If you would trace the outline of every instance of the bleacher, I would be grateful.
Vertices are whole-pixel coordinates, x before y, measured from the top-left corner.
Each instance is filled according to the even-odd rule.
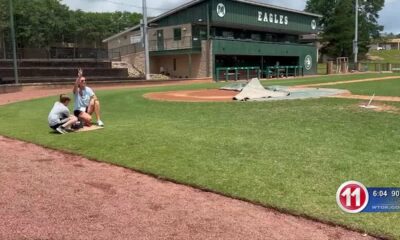
[[[84,59],[75,60],[67,59],[58,60],[56,59],[45,60],[41,59],[31,59],[27,60],[18,60],[18,67],[19,83],[23,84],[28,83],[72,83],[76,78],[78,67],[83,68],[85,77],[90,81],[97,81],[95,82],[108,81],[138,80],[129,76],[127,68],[112,68],[112,63],[108,60]],[[0,60],[0,77],[1,81],[0,84],[7,84],[15,82],[13,64],[12,60]]]

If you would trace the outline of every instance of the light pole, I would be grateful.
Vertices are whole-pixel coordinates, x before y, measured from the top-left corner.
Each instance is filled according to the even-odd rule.
[[[11,35],[11,39],[13,51],[13,60],[14,72],[15,84],[18,84],[19,82],[18,73],[17,60],[16,47],[15,32],[14,21],[13,10],[13,6],[12,1],[14,0],[9,0],[10,21]]]
[[[355,8],[355,36],[353,44],[354,60],[354,61],[355,67],[354,65],[355,70],[358,70],[358,65],[357,67],[358,61],[358,24],[359,2],[358,0],[354,0],[356,1]]]
[[[149,51],[148,30],[147,13],[147,5],[146,0],[143,0],[142,6],[143,8],[143,39],[142,39],[144,44],[145,50],[145,78],[146,80],[150,80],[150,70]]]

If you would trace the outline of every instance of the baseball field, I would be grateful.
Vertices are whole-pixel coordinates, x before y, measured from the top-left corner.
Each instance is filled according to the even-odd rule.
[[[381,111],[364,110],[358,106],[365,100],[355,99],[327,98],[303,100],[264,102],[178,102],[148,100],[142,96],[147,93],[182,90],[217,88],[227,83],[203,83],[180,86],[165,86],[130,89],[102,90],[96,92],[102,103],[103,119],[106,125],[104,129],[92,132],[61,135],[52,134],[46,123],[47,114],[57,97],[47,97],[0,106],[0,135],[33,143],[49,148],[73,153],[95,160],[121,166],[164,179],[259,204],[287,213],[338,225],[377,236],[400,239],[399,213],[385,214],[346,214],[337,207],[335,195],[338,187],[345,181],[356,180],[372,187],[399,187],[400,151],[400,103],[395,98],[389,102],[378,102],[386,107]],[[325,87],[347,89],[357,96],[370,96],[395,97],[400,96],[400,75],[390,74],[361,74],[356,75],[265,81],[263,85],[298,85],[321,84],[333,82],[338,83]]]

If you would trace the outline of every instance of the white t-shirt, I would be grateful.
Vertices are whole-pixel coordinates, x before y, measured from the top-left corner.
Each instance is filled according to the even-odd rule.
[[[70,112],[68,108],[63,104],[59,102],[56,102],[53,107],[48,117],[48,122],[50,126],[54,126],[61,123],[64,123],[66,119],[68,119],[70,115]]]
[[[87,87],[81,91],[78,88],[78,90],[74,95],[74,110],[78,110],[83,111],[89,106],[91,97],[93,97],[95,94],[91,88]]]

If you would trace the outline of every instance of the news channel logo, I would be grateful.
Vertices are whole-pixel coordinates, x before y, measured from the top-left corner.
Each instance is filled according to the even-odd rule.
[[[392,212],[400,212],[400,188],[374,187],[367,187],[360,182],[356,181],[347,181],[340,186],[337,191],[336,196],[336,200],[338,205],[340,209],[347,213],[353,214],[360,213],[369,213]]]

